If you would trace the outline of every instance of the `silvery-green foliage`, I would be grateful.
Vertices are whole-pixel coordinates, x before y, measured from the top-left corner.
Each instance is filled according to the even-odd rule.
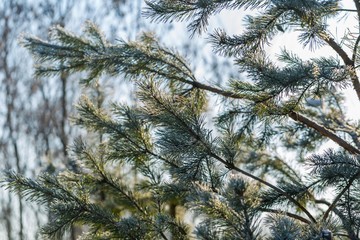
[[[39,76],[55,74],[65,70],[71,72],[86,71],[88,76],[83,83],[89,84],[104,73],[128,80],[135,85],[138,104],[128,106],[114,101],[111,108],[101,108],[85,97],[80,100],[75,123],[102,136],[102,143],[94,146],[79,138],[73,145],[73,158],[79,163],[79,172],[67,171],[57,176],[48,184],[49,178],[28,179],[9,171],[3,184],[12,190],[24,193],[33,201],[50,201],[57,220],[44,227],[46,235],[52,232],[60,235],[70,224],[85,223],[95,238],[148,239],[319,239],[322,229],[330,229],[336,239],[359,239],[359,153],[359,124],[349,120],[344,110],[344,98],[340,90],[351,85],[360,99],[360,85],[352,58],[357,58],[357,48],[350,58],[329,32],[326,23],[327,19],[336,17],[342,11],[340,1],[312,1],[194,0],[147,0],[146,16],[158,21],[187,20],[192,33],[205,31],[209,17],[225,9],[256,9],[255,16],[245,18],[245,31],[239,35],[230,36],[223,30],[217,30],[209,36],[216,53],[235,58],[234,66],[247,76],[246,80],[232,79],[222,86],[216,86],[198,77],[191,69],[194,64],[182,57],[174,50],[159,43],[153,34],[143,34],[135,41],[108,42],[95,26],[89,22],[83,35],[78,37],[61,28],[54,28],[49,41],[26,37],[22,41],[39,62],[36,72]],[[281,65],[267,56],[266,44],[271,43],[274,37],[295,30],[299,32],[299,42],[314,51],[322,45],[328,45],[337,53],[337,57],[318,57],[305,60],[285,48],[278,57]],[[207,111],[211,106],[210,96],[218,96],[220,107],[216,117],[210,118]],[[340,148],[315,154],[315,150],[327,140],[333,140]],[[126,171],[129,166],[137,172],[137,182],[129,182]],[[278,153],[279,149],[283,151],[295,151],[293,162]],[[309,104],[309,99],[321,99],[321,107]],[[184,216],[191,213],[192,220]]]

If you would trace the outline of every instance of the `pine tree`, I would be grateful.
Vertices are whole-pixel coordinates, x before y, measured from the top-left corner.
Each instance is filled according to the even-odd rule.
[[[154,35],[145,32],[137,41],[108,42],[94,24],[88,23],[83,35],[77,36],[60,27],[53,27],[49,41],[27,36],[21,41],[34,55],[38,62],[35,74],[42,77],[61,73],[88,72],[81,84],[91,84],[104,74],[127,80],[136,85],[139,104],[127,105],[115,101],[107,107],[100,107],[85,95],[77,105],[78,115],[73,122],[101,136],[101,143],[95,144],[79,138],[71,145],[72,158],[78,163],[78,171],[64,171],[56,175],[43,174],[36,179],[30,179],[11,171],[4,172],[3,186],[20,193],[31,202],[48,203],[54,219],[42,228],[42,234],[54,238],[60,237],[72,224],[86,224],[89,232],[82,234],[84,239],[332,239],[325,235],[330,231],[335,239],[360,239],[360,180],[360,123],[348,118],[344,105],[345,99],[342,88],[352,88],[360,101],[360,84],[357,71],[360,34],[349,31],[344,38],[337,40],[330,31],[327,21],[341,17],[343,13],[360,15],[360,3],[354,0],[355,9],[342,9],[340,1],[332,0],[212,0],[148,0],[145,15],[155,21],[188,21],[190,36],[205,32],[209,17],[223,10],[251,9],[254,15],[245,17],[245,30],[239,35],[230,35],[221,29],[211,33],[209,38],[214,50],[221,55],[235,59],[234,67],[246,75],[245,80],[232,79],[220,86],[197,78],[192,69],[195,63],[189,63],[175,51],[159,43]],[[267,46],[275,37],[297,30],[300,43],[316,52],[321,44],[332,48],[334,56],[320,56],[305,60],[291,51],[283,49],[276,62],[268,56]],[[209,98],[218,98],[219,110],[215,118],[208,117]],[[317,149],[329,139],[339,146],[317,154]],[[293,159],[287,159],[278,154],[276,148],[295,153]],[[138,175],[136,182],[129,182],[128,168],[135,169]],[[180,212],[193,213],[192,217],[180,216]]]

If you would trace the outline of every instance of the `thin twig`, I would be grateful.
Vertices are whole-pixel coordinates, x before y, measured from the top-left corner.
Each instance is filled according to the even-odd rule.
[[[287,216],[295,219],[305,223],[307,224],[311,224],[311,221],[310,221],[303,217],[296,214],[280,210],[274,209],[260,208],[261,211],[266,212],[274,213],[282,215],[286,215]]]
[[[350,188],[352,184],[360,175],[360,171],[358,171],[349,181],[347,185],[344,188],[335,198],[331,204],[326,211],[323,217],[323,221],[326,221],[327,217],[328,217],[330,212],[335,208],[337,203],[345,192]]]
[[[298,113],[294,112],[290,112],[288,115],[289,117],[298,122],[300,122],[304,124],[309,127],[314,129],[322,135],[329,138],[349,152],[353,154],[360,154],[360,150],[353,146],[349,143],[338,136],[333,132],[327,128],[323,126],[322,126],[306,117]]]
[[[267,181],[252,174],[244,170],[237,167],[232,163],[227,161],[221,157],[214,153],[213,149],[208,145],[204,139],[203,139],[191,128],[184,121],[178,114],[170,109],[161,102],[153,93],[152,97],[156,100],[158,104],[162,105],[166,111],[179,121],[179,123],[185,127],[189,133],[205,147],[209,155],[226,166],[229,169],[234,170],[244,175],[265,185],[274,190],[286,198],[305,213],[313,223],[317,222],[315,218],[312,215],[305,207],[289,194],[285,191]]]
[[[330,36],[326,33],[322,33],[321,36],[324,41],[339,55],[344,62],[346,66],[350,67],[351,70],[349,71],[353,71],[355,72],[351,72],[350,76],[353,83],[353,86],[355,91],[357,95],[359,100],[360,100],[360,82],[358,77],[356,74],[354,66],[354,63],[353,58],[352,60],[337,42]]]
[[[268,182],[262,179],[243,170],[237,167],[233,164],[229,163],[222,159],[217,159],[220,161],[225,164],[226,167],[230,169],[234,170],[259,182],[273,189],[284,196],[298,207],[306,214],[313,223],[317,223],[316,219],[314,218],[310,212],[295,199],[289,194],[283,190]],[[215,157],[219,158],[218,156]]]
[[[300,122],[304,124],[309,127],[314,129],[322,135],[329,138],[342,147],[348,151],[353,154],[360,154],[360,150],[356,148],[346,141],[338,136],[333,132],[325,127],[320,125],[314,121],[294,111],[293,111],[288,114],[289,117],[298,122]],[[190,84],[195,87],[227,97],[238,99],[242,99],[246,98],[243,95],[239,94],[229,91],[225,91],[221,89],[212,87],[202,83],[198,82],[194,82],[186,80],[182,82]]]

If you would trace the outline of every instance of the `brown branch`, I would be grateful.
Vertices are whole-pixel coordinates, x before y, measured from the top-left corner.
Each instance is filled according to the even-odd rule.
[[[339,12],[357,12],[357,10],[355,9],[336,9],[332,11]]]
[[[321,35],[323,40],[338,54],[347,66],[353,66],[354,63],[347,54],[334,39],[327,34],[326,33],[322,33]]]
[[[308,118],[298,113],[291,111],[288,115],[289,117],[298,122],[300,122],[304,124],[309,127],[314,129],[322,135],[326,137],[327,137],[352,154],[360,154],[360,150],[353,146],[349,143],[338,136],[335,133],[328,129],[323,126],[322,126]]]
[[[67,109],[67,104],[68,106],[67,99],[67,91],[68,73],[66,72],[61,72],[60,76],[61,84],[61,116],[59,130],[59,135],[60,141],[62,145],[62,149],[63,155],[66,161],[68,161],[68,154],[67,150],[68,146],[68,137],[66,131],[66,126],[68,114]],[[68,164],[68,162],[65,163]]]
[[[358,45],[360,41],[360,34],[359,34],[356,40],[354,45],[353,52],[352,61],[355,63],[357,52]]]
[[[343,223],[344,225],[348,224],[348,220],[341,210],[337,209],[335,205],[331,210],[332,211],[338,216]],[[349,239],[359,239],[355,237],[358,235],[355,233],[353,228],[349,227],[347,227],[346,230],[348,234],[348,237]],[[315,199],[315,203],[318,204],[323,204],[329,207],[332,204],[324,199]],[[355,236],[352,238],[351,237],[351,236]],[[338,235],[340,235],[339,233]]]
[[[360,100],[360,82],[358,77],[356,74],[354,64],[354,60],[350,58],[347,54],[341,47],[338,43],[335,42],[334,38],[330,37],[328,34],[324,33],[322,33],[321,36],[324,41],[341,57],[344,62],[346,66],[350,67],[352,69],[349,71],[355,71],[350,73],[350,77],[352,81],[354,89],[357,95],[359,100]]]
[[[293,213],[287,212],[281,210],[273,209],[260,208],[261,211],[265,212],[274,213],[287,216],[292,218],[298,220],[307,224],[311,224],[311,221],[310,221],[303,217]]]
[[[359,137],[355,131],[350,128],[352,127],[348,125],[346,126],[342,123],[337,123],[342,126],[338,127],[340,128],[336,128],[336,130],[344,133],[349,135],[353,141],[353,143],[354,143],[356,147],[360,149],[360,141]]]
[[[345,192],[350,188],[352,184],[360,175],[360,171],[358,171],[349,181],[347,185],[344,188],[335,198],[331,204],[326,211],[323,217],[323,221],[327,221],[326,220],[330,212],[335,208],[337,203]]]
[[[322,135],[329,138],[342,147],[346,150],[353,154],[360,154],[360,150],[350,144],[338,136],[333,132],[325,127],[320,125],[312,120],[296,112],[293,111],[288,114],[289,117],[298,122],[300,122],[304,124],[309,127],[314,129]],[[244,99],[244,96],[230,91],[225,91],[221,89],[212,87],[198,82],[185,80],[181,80],[185,83],[190,84],[195,87],[201,89],[227,97],[233,98],[236,99]],[[360,90],[360,85],[359,88]]]
[[[354,90],[355,90],[359,100],[360,100],[360,82],[355,72],[355,68],[353,69],[354,73],[350,74],[352,75],[351,77],[353,84]]]

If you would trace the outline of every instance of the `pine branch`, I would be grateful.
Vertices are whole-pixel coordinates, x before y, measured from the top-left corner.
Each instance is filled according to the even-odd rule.
[[[353,85],[355,91],[359,100],[360,100],[360,82],[358,77],[355,71],[354,60],[354,56],[352,57],[353,59],[350,59],[350,58],[347,54],[341,47],[341,46],[336,43],[334,39],[327,34],[325,33],[321,33],[321,35],[320,35],[325,42],[339,55],[351,72],[350,75]],[[358,43],[358,39],[355,44],[355,50]],[[353,52],[353,54],[356,54],[356,52]],[[359,5],[360,6],[358,2],[357,5]]]
[[[287,216],[300,221],[307,224],[312,224],[312,222],[307,219],[303,217],[293,213],[280,210],[275,209],[263,208],[258,209],[264,212],[274,213]]]
[[[309,127],[314,129],[322,135],[329,138],[349,152],[353,154],[360,154],[360,150],[356,148],[338,136],[330,130],[324,127],[300,114],[293,111],[288,114],[289,117],[298,122],[300,122],[304,124]]]
[[[147,88],[148,92],[150,91],[150,93],[153,98],[162,108],[174,117],[173,123],[179,123],[176,125],[181,125],[186,131],[204,147],[209,155],[223,164],[230,170],[234,170],[242,174],[263,184],[273,189],[282,195],[289,199],[289,201],[301,209],[309,218],[312,222],[316,223],[316,219],[312,216],[309,211],[297,201],[293,197],[283,190],[268,182],[244,170],[237,167],[232,163],[227,161],[215,153],[213,148],[207,143],[207,141],[200,136],[186,123],[182,117],[184,115],[180,112],[176,112],[168,106],[164,104],[161,100],[156,94],[152,93],[151,89]]]
[[[335,121],[340,125],[338,128],[335,128],[336,131],[342,132],[348,134],[351,138],[356,147],[360,149],[360,140],[357,134],[356,130],[353,129],[355,128],[347,123],[341,122],[338,120]]]
[[[210,217],[202,222],[205,223],[210,219],[215,219],[217,220],[212,222],[215,224],[214,228],[219,227],[221,232],[226,232],[223,234],[228,234],[234,239],[255,239],[256,229],[253,224],[259,213],[256,203],[253,202],[253,197],[252,190],[244,180],[240,178],[232,178],[222,191],[222,193],[213,193],[208,187],[197,184],[194,189],[196,194],[191,194],[189,203],[190,207],[201,214],[205,214]]]
[[[168,22],[173,20],[182,21],[187,21],[191,20],[187,27],[190,32],[192,37],[196,33],[201,34],[206,28],[208,24],[208,20],[210,16],[222,10],[227,9],[232,9],[249,8],[253,9],[257,7],[260,8],[269,4],[261,0],[239,1],[226,0],[204,1],[173,0],[173,1],[150,0],[146,0],[147,7],[144,12],[145,17],[150,18],[154,21],[163,22]]]
[[[332,211],[339,215],[342,221],[346,221],[341,213],[340,216],[336,207],[338,203],[341,198],[353,185],[354,181],[359,179],[360,173],[359,157],[354,156],[341,152],[335,152],[331,150],[321,155],[314,155],[309,158],[309,163],[314,166],[312,173],[318,176],[320,182],[324,183],[323,187],[327,186],[325,185],[335,186],[339,189],[342,189],[336,196],[331,204],[325,201],[321,201],[317,200],[314,202],[319,203],[327,204],[328,208],[324,214],[322,219],[324,223],[329,216],[330,212]],[[350,211],[347,212],[350,214]]]
[[[360,34],[359,34],[356,40],[353,48],[353,53],[351,61],[352,59],[352,63],[353,61],[355,64],[357,54],[358,48],[360,41]]]
[[[348,225],[348,219],[343,213],[341,210],[337,209],[336,205],[335,207],[333,207],[331,211],[333,211],[340,219],[345,227],[346,231],[348,232],[348,236],[352,236],[354,239],[358,240],[358,239],[357,235],[352,227]],[[332,204],[324,199],[315,199],[315,203],[318,204],[323,204],[327,206],[328,207]]]
[[[339,12],[359,12],[355,9],[336,9],[332,11]]]
[[[126,192],[123,188],[119,187],[118,184],[115,183],[114,180],[109,178],[108,176],[102,175],[103,179],[104,182],[115,190],[117,191],[129,201],[141,214],[146,215],[147,215],[146,209],[143,209],[139,204],[131,195],[133,195],[129,192]]]
[[[115,71],[119,69],[130,75],[142,75],[144,71],[156,74],[168,80],[173,80],[193,86],[193,87],[205,90],[227,97],[241,99],[246,99],[250,97],[246,94],[241,94],[222,90],[196,81],[189,69],[182,59],[161,49],[151,36],[144,36],[144,41],[150,42],[151,45],[146,48],[142,47],[137,43],[131,44],[124,44],[120,46],[112,46],[111,48],[117,52],[118,56],[114,55],[117,61],[110,61],[109,56],[97,53],[93,48],[88,46],[88,42],[84,40],[76,40],[94,54],[100,56],[96,59],[86,58],[84,65],[87,61],[90,66],[97,66],[92,72]],[[316,124],[312,121],[292,111],[289,116],[297,121],[302,120],[301,122],[308,126],[313,128],[323,135],[328,137],[352,153],[359,153],[360,151],[356,149],[334,134],[329,130]],[[28,38],[26,44],[33,47],[32,51],[44,60],[48,60],[50,56],[49,57],[42,47],[51,49],[52,48],[56,49],[59,47],[34,39]],[[58,55],[55,51],[54,56],[60,59],[68,59],[70,66],[77,70],[78,62],[86,52],[82,52],[73,59],[73,54],[70,49],[69,45],[59,48],[65,48],[67,53]],[[331,38],[327,38],[329,42],[347,62],[351,61],[339,46]],[[67,34],[64,30],[58,28],[53,34],[72,39],[76,37]],[[153,62],[154,66],[152,67],[147,66],[148,62]],[[97,64],[104,60],[101,67]],[[160,56],[162,53],[169,57]],[[159,68],[159,64],[166,67]],[[128,59],[129,55],[134,61]],[[85,68],[82,64],[80,68]]]
[[[228,169],[234,170],[244,175],[261,183],[273,189],[279,193],[287,198],[291,202],[296,206],[300,208],[309,218],[313,223],[314,223],[318,222],[316,220],[307,209],[303,206],[295,199],[286,192],[272,184],[243,170],[230,163],[227,162],[219,157],[215,155],[212,157],[214,157],[224,164]]]
[[[79,118],[78,123],[80,124],[84,124],[85,126],[94,128],[101,132],[109,134],[109,135],[116,134],[127,141],[136,148],[139,152],[148,154],[164,162],[170,166],[174,168],[179,168],[179,166],[165,158],[166,157],[161,156],[150,149],[144,143],[140,144],[136,139],[133,139],[129,133],[123,130],[121,125],[113,120],[107,115],[101,112],[101,109],[96,109],[94,105],[85,97],[80,103],[79,108],[80,113],[82,113],[82,118]],[[112,146],[115,148],[117,146]]]
[[[347,184],[343,189],[335,198],[324,214],[322,220],[325,221],[328,217],[330,213],[336,206],[336,205],[345,192],[349,190],[355,180],[359,178],[360,174],[360,171],[359,171],[351,178],[350,178]]]
[[[332,140],[340,146],[347,150],[348,151],[353,154],[360,154],[360,150],[354,147],[350,144],[338,136],[330,130],[324,127],[304,116],[294,111],[291,111],[288,115],[289,117],[298,122],[300,122],[304,124],[309,127],[314,129],[322,135]],[[241,95],[233,92],[227,91],[222,90],[217,88],[211,87],[201,83],[195,82],[185,82],[195,87],[209,91],[223,96],[238,99],[242,99],[245,97]]]
[[[289,117],[298,122],[305,124],[305,125],[314,129],[320,133],[320,134],[329,138],[342,147],[348,151],[353,154],[360,154],[360,150],[354,147],[350,144],[338,136],[330,130],[324,127],[304,116],[298,113],[291,111],[288,115]],[[236,99],[242,99],[247,98],[247,96],[229,91],[225,91],[221,89],[209,86],[205,84],[195,81],[191,81],[184,79],[179,79],[181,82],[192,85],[193,87],[201,89],[224,96],[224,97],[228,97]]]
[[[305,226],[301,226],[296,220],[286,217],[282,215],[268,215],[265,219],[265,224],[270,226],[269,227],[271,237],[267,239],[269,239],[273,240],[284,239],[312,239],[303,235],[305,231],[300,230]]]

